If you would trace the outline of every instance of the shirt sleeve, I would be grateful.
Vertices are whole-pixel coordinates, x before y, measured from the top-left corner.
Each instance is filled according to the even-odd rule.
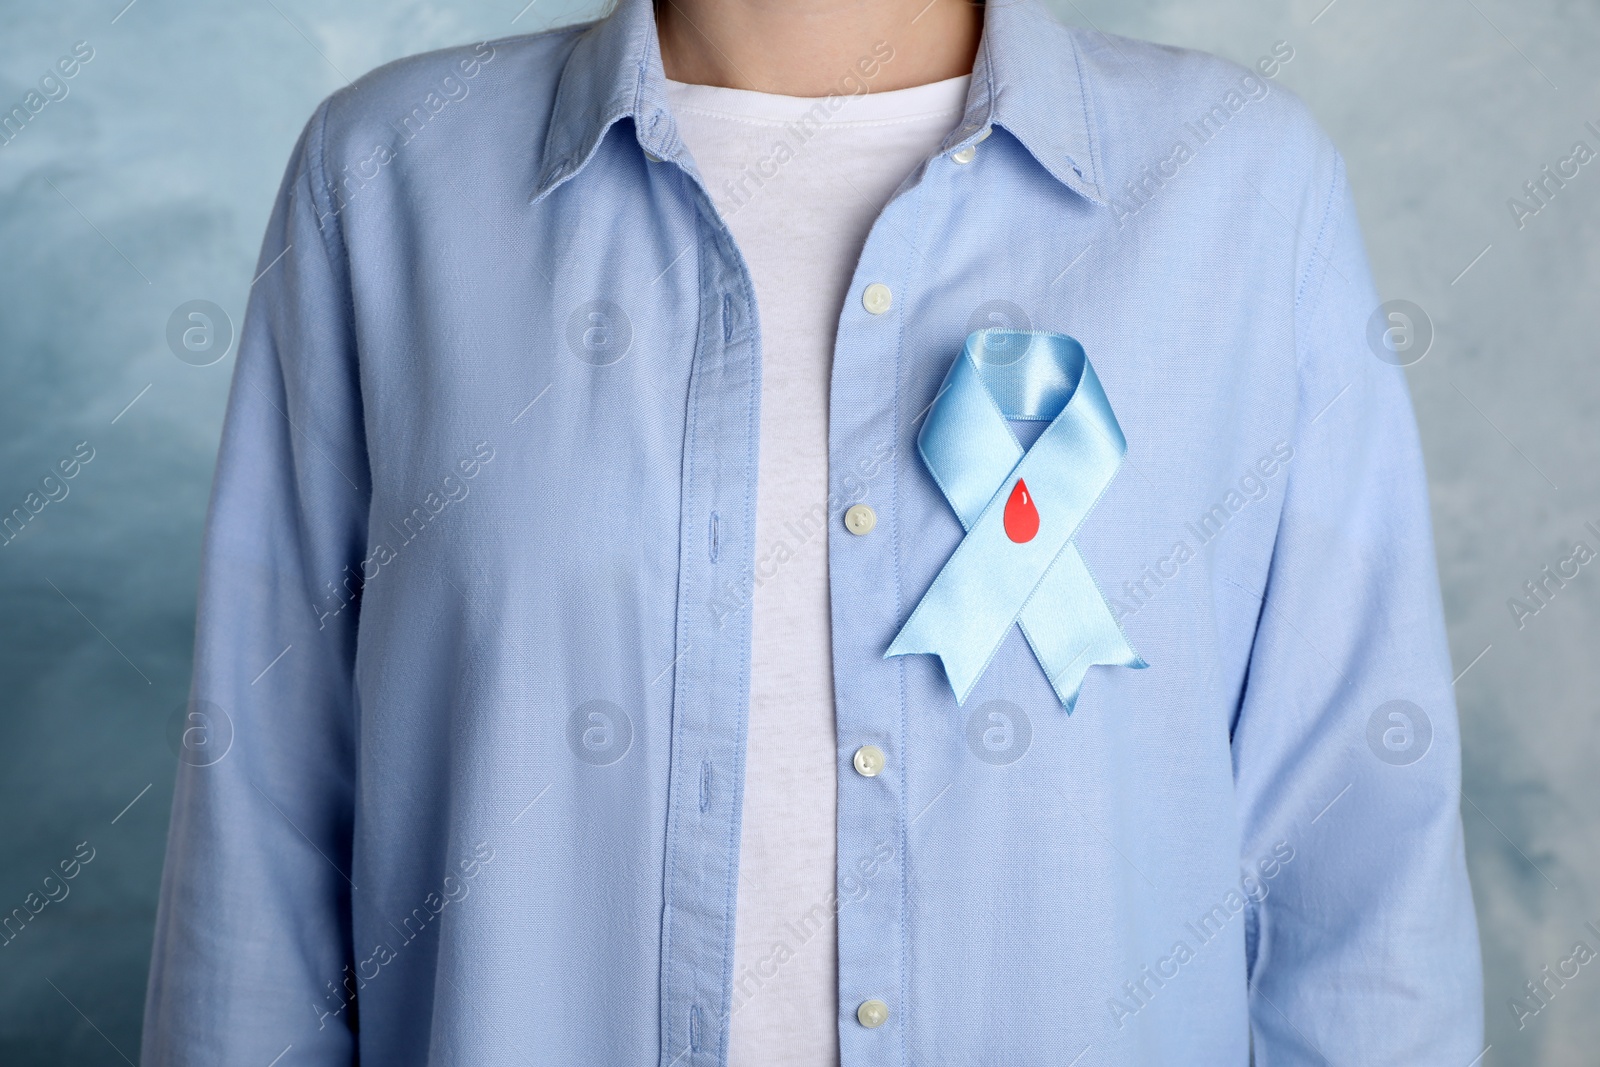
[[[1243,816],[1243,865],[1264,890],[1247,927],[1254,1062],[1261,1067],[1337,1064],[1465,1067],[1483,1052],[1482,981],[1477,930],[1462,843],[1458,723],[1433,550],[1426,481],[1404,370],[1377,357],[1367,334],[1378,304],[1342,162],[1335,156],[1329,194],[1297,298],[1298,410],[1281,519],[1266,587],[1239,593],[1260,599],[1257,630],[1233,738],[1237,792]]]
[[[352,824],[355,750],[353,671],[359,578],[370,489],[348,279],[338,226],[321,173],[320,142],[326,102],[310,120],[293,152],[265,237],[238,349],[204,536],[192,692],[185,720],[173,728],[179,759],[144,1021],[142,1062],[147,1065],[268,1064],[292,1046],[294,1064],[351,1064],[353,1011],[344,1008],[350,937]]]

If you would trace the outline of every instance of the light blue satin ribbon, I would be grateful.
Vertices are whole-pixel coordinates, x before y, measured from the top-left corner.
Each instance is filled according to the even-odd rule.
[[[958,703],[962,705],[1014,624],[1018,623],[1062,703],[1070,714],[1089,666],[1099,663],[1143,669],[1147,664],[1130,646],[1071,538],[1116,474],[1127,444],[1094,370],[1077,340],[1062,334],[993,329],[972,333],[950,370],[918,436],[919,452],[967,532],[884,656],[926,653],[939,656]],[[1037,533],[1020,543],[1007,533],[1004,512],[1020,479],[1038,513]],[[1031,448],[1024,450],[1006,420],[1050,422]]]

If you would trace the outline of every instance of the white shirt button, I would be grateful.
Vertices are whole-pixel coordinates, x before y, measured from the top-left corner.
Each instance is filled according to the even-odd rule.
[[[846,527],[853,534],[860,536],[870,533],[875,527],[877,519],[875,512],[870,506],[863,504],[857,504],[847,510],[844,517]]]
[[[853,765],[858,774],[864,777],[876,777],[884,768],[886,760],[885,755],[879,747],[872,745],[865,745],[856,751],[853,758]]]
[[[857,1011],[857,1020],[866,1028],[877,1028],[881,1026],[888,1020],[889,1012],[888,1006],[882,1000],[870,999],[861,1003]]]
[[[992,127],[986,127],[972,144],[951,154],[951,158],[958,164],[967,164],[973,161],[976,155],[976,145],[987,138],[992,131]]]
[[[865,309],[870,313],[876,315],[882,314],[888,311],[892,303],[892,293],[888,286],[882,283],[871,283],[864,289],[862,296],[862,302]]]

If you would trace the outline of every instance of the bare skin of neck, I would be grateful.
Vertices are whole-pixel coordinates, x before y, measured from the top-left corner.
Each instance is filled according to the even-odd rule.
[[[666,76],[675,81],[803,97],[855,91],[863,80],[873,92],[906,88],[971,73],[982,27],[982,6],[969,0],[656,0],[657,25]],[[886,45],[892,58],[883,62]]]

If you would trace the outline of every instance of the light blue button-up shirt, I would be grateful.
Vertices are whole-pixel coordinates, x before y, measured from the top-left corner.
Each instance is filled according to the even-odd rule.
[[[1403,372],[1389,356],[1341,159],[1298,102],[1260,68],[1059,27],[1031,0],[990,4],[963,120],[875,220],[839,315],[830,396],[828,534],[838,765],[837,893],[794,903],[796,931],[821,909],[837,911],[842,1064],[1240,1065],[1347,1064],[1464,1067],[1482,1052],[1480,961],[1458,811],[1458,737],[1420,454]],[[421,56],[383,67],[319,106],[296,148],[266,238],[238,355],[206,536],[192,709],[183,743],[142,1049],[147,1065],[715,1065],[725,1060],[730,1010],[774,975],[732,972],[751,615],[759,419],[761,332],[750,277],[668,112],[649,0],[625,0],[604,22]],[[1077,547],[1147,669],[1093,666],[1070,716],[1015,628],[961,706],[933,657],[883,654],[963,535],[915,447],[921,418],[969,331],[989,324],[1070,333],[1088,352],[1127,440],[1127,459],[1076,535]],[[850,536],[842,514],[857,502],[876,509],[876,528]],[[856,774],[851,756],[869,743],[885,754],[877,776]],[[869,283],[889,286],[891,308],[875,315],[861,301]],[[857,1021],[866,1000],[888,1006],[882,1026]]]

